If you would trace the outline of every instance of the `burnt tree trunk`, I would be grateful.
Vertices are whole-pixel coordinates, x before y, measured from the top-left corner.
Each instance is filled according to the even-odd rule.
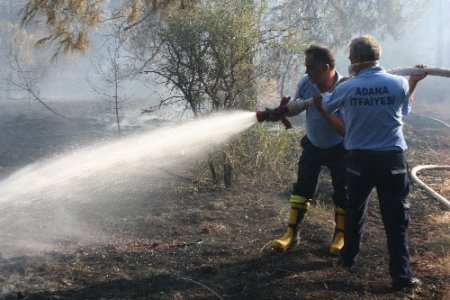
[[[230,188],[232,186],[233,180],[233,175],[234,171],[233,166],[228,156],[224,150],[223,155],[223,178],[224,184],[226,188]]]

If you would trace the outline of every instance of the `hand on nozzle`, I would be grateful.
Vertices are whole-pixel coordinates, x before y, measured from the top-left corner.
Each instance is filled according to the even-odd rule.
[[[269,109],[271,108],[267,108],[265,109],[266,119],[269,121],[275,122],[280,121],[283,116],[283,114],[281,113],[279,108]]]
[[[266,110],[259,111],[259,109],[256,113],[256,117],[258,121],[258,122],[271,121],[275,122],[281,120],[282,116],[279,112],[279,109],[277,108],[273,109],[269,108],[264,109]]]
[[[256,115],[258,122],[270,121],[275,122],[282,120],[284,123],[285,117],[286,112],[287,113],[288,109],[287,105],[290,100],[290,96],[283,96],[280,103],[279,107],[275,108],[267,108],[263,111],[258,111],[257,110]]]
[[[279,107],[281,108],[286,106],[290,100],[292,98],[289,96],[282,96],[282,98],[280,102],[280,106]]]

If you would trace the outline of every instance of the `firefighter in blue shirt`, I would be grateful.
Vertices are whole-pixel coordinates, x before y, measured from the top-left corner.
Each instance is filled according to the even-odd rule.
[[[333,93],[326,96],[316,94],[315,102],[318,107],[322,106],[326,113],[338,109],[342,109],[345,128],[344,145],[349,154],[346,164],[346,181],[348,192],[348,203],[345,224],[344,245],[340,252],[341,262],[344,266],[352,266],[359,252],[364,223],[367,214],[368,196],[372,189],[376,186],[381,215],[385,230],[390,258],[389,269],[394,290],[417,286],[421,281],[412,277],[408,245],[409,205],[407,198],[409,187],[408,169],[404,154],[407,147],[402,130],[402,117],[410,111],[410,100],[418,82],[427,75],[417,75],[409,77],[409,82],[403,77],[389,74],[377,64],[381,54],[381,46],[372,36],[364,35],[352,40],[349,47],[351,65],[349,70],[353,77],[337,86]]]
[[[345,189],[345,164],[344,160],[345,152],[343,145],[343,136],[344,128],[339,111],[330,114],[317,110],[314,105],[306,108],[306,134],[301,141],[302,151],[298,165],[298,177],[293,189],[290,199],[291,207],[286,234],[281,237],[272,241],[272,247],[279,250],[286,251],[294,242],[298,240],[299,226],[310,206],[316,187],[321,167],[325,166],[329,168],[334,190],[333,199],[335,207],[335,217],[336,225],[332,241],[328,251],[337,256],[344,242],[343,235],[345,210],[346,206]],[[270,114],[269,120],[277,121],[281,115],[288,116],[297,115],[305,109],[305,100],[312,97],[319,92],[324,92],[332,90],[341,77],[335,70],[335,62],[333,53],[328,47],[313,45],[305,50],[305,57],[306,75],[301,78],[298,84],[294,99],[288,103],[283,112],[269,109],[265,110]]]

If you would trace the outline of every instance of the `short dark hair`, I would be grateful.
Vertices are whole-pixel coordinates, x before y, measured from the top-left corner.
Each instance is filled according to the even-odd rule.
[[[326,64],[327,64],[333,69],[335,66],[335,60],[333,52],[330,48],[325,46],[319,45],[310,45],[304,52],[305,55],[312,55],[316,61]]]

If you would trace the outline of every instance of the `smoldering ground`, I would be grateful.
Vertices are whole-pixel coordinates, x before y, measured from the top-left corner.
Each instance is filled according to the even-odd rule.
[[[106,220],[117,215],[137,214],[144,201],[148,210],[158,209],[158,203],[164,200],[165,191],[161,187],[163,182],[177,173],[184,172],[215,147],[221,144],[229,138],[252,125],[256,120],[252,112],[232,112],[227,114],[212,116],[180,125],[134,133],[124,137],[115,138],[109,137],[103,142],[91,141],[91,145],[85,145],[42,158],[17,170],[0,181],[0,213],[1,217],[0,236],[3,254],[16,252],[21,249],[36,250],[45,250],[61,244],[68,245],[109,239]],[[25,129],[30,137],[40,135],[39,139],[32,141],[45,145],[33,144],[23,145],[30,149],[45,148],[48,139],[36,130],[41,126],[45,126],[45,119]],[[12,122],[17,122],[22,117],[18,116]],[[78,124],[74,130],[81,129]],[[56,128],[62,124],[53,124]],[[75,121],[60,120],[71,123]],[[51,135],[51,130],[45,133]]]

